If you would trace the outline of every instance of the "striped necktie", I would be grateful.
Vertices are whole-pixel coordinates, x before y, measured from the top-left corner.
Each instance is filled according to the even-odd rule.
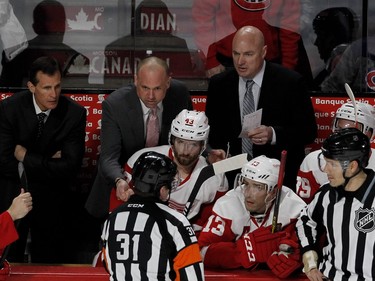
[[[41,137],[43,131],[44,125],[44,121],[47,115],[46,113],[42,112],[38,114],[37,115],[38,123],[37,140]]]
[[[254,82],[253,80],[248,80],[246,83],[246,91],[243,102],[243,114],[242,119],[243,119],[245,115],[249,114],[255,111],[255,106],[253,94],[252,89]],[[250,139],[248,138],[242,138],[242,152],[244,153],[248,153],[252,159],[253,156],[252,151],[252,143]]]
[[[146,142],[145,147],[154,147],[158,145],[159,137],[159,122],[157,112],[157,108],[150,108],[146,126]]]

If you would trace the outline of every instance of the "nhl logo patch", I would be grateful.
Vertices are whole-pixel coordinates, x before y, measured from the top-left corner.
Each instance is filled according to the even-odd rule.
[[[245,10],[250,11],[258,11],[267,9],[270,6],[271,0],[233,0],[239,7]]]
[[[359,208],[359,210],[355,211],[355,220],[354,225],[357,230],[361,232],[366,233],[373,231],[375,228],[375,210],[373,207],[371,210],[366,208],[367,209]]]

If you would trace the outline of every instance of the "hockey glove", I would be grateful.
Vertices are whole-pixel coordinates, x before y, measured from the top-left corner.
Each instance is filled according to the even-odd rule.
[[[5,260],[3,264],[3,268],[1,269],[0,270],[0,281],[6,281],[10,274],[10,267],[9,263]]]
[[[274,233],[271,232],[271,227],[263,228],[265,227],[261,227],[256,230],[250,233],[245,234],[241,238],[236,241],[236,246],[239,252],[238,254],[241,261],[240,262],[243,267],[248,268],[254,264],[254,262],[261,263],[266,262],[273,253],[279,249],[280,241],[286,237],[286,232],[282,231]]]
[[[282,278],[286,278],[297,269],[302,266],[300,258],[300,252],[298,243],[289,239],[287,239],[280,242],[279,250],[278,252],[274,252],[268,260],[267,264],[272,271],[277,277]]]

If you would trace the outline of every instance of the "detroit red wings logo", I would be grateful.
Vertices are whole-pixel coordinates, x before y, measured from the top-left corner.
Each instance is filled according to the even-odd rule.
[[[241,8],[248,11],[258,11],[267,9],[270,5],[271,4],[271,0],[234,0],[235,3]]]
[[[355,218],[354,225],[357,230],[362,232],[364,233],[368,233],[374,230],[375,228],[375,211],[373,207],[370,211],[370,209],[367,209],[359,208],[359,210],[355,211]]]

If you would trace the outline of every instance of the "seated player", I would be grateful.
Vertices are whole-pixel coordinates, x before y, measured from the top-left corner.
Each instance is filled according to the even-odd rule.
[[[270,159],[263,155],[253,159],[243,166],[238,180],[237,187],[229,191],[215,203],[210,217],[202,230],[198,240],[206,267],[225,268],[229,269],[238,268],[245,268],[254,269],[259,266],[266,265],[280,278],[286,278],[302,265],[295,228],[296,221],[305,204],[290,188],[282,186],[280,194],[279,214],[277,222],[280,226],[280,231],[272,232],[272,225],[275,208],[275,198],[277,194],[277,185],[280,162],[276,159]]]
[[[357,117],[356,117],[354,108],[352,102],[343,104],[336,112],[333,122],[332,131],[334,132],[346,128],[356,127],[359,129],[372,140],[374,135],[375,123],[375,109],[372,105],[356,101],[357,113]],[[297,177],[296,193],[307,203],[311,201],[315,193],[319,190],[320,186],[328,182],[327,174],[320,170],[318,163],[318,157],[322,162],[324,160],[320,149],[315,151],[311,152],[306,156],[301,165]],[[372,153],[369,161],[368,168],[375,169],[375,153]]]

